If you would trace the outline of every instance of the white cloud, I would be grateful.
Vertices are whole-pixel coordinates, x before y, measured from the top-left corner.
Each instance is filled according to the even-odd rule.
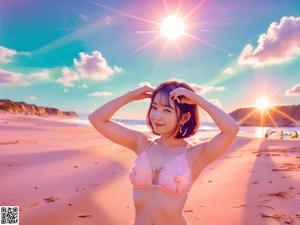
[[[30,52],[18,52],[18,55],[24,55],[30,57],[31,56]]]
[[[228,67],[224,69],[222,73],[228,75],[234,74],[232,73],[234,72],[233,69],[231,67]]]
[[[79,52],[80,60],[74,59],[75,70],[72,70],[68,67],[64,67],[62,71],[62,76],[57,81],[57,82],[69,87],[74,86],[73,81],[83,78],[91,80],[105,80],[122,71],[122,69],[116,66],[112,67],[108,65],[106,60],[99,51],[93,51],[92,55],[85,54],[84,52]],[[86,84],[77,86],[79,88],[88,88]]]
[[[30,55],[30,53],[26,52],[17,52],[16,50],[7,48],[2,46],[0,46],[0,64],[10,63],[14,57],[14,56],[19,55],[31,56]]]
[[[285,95],[288,96],[300,96],[300,83],[297,84],[293,87],[290,89],[286,90]]]
[[[0,64],[3,64],[11,62],[13,57],[16,55],[17,55],[17,51],[15,50],[10,49],[0,46]]]
[[[10,86],[23,85],[28,85],[28,83],[25,79],[24,81],[24,75],[19,73],[15,73],[13,72],[7,71],[0,69],[0,85]]]
[[[112,18],[109,16],[105,16],[104,21],[107,26],[110,26],[112,22]]]
[[[79,17],[86,21],[88,21],[87,17],[83,14],[79,14],[81,15]]]
[[[39,71],[41,72],[36,72],[28,74],[26,77],[27,79],[34,80],[48,80],[50,79],[49,74],[49,72],[48,71],[44,69],[45,70]]]
[[[115,74],[119,73],[123,70],[120,68],[115,66],[111,67],[107,62],[106,60],[99,51],[93,51],[92,55],[85,54],[84,52],[79,52],[80,60],[74,59],[74,64],[77,70],[80,77],[92,80],[106,80],[111,77]]]
[[[26,75],[20,73],[4,70],[0,68],[0,85],[10,86],[23,85],[29,85],[29,83],[26,79],[49,79],[49,75],[47,71],[45,70],[44,70],[40,72],[33,73]],[[18,52],[15,50],[6,48],[2,46],[0,46],[0,64],[3,64],[12,62],[13,57],[17,55],[24,55],[29,56],[31,55],[27,52]]]
[[[82,85],[78,85],[78,88],[87,88],[89,87],[85,84],[80,84]]]
[[[150,82],[146,81],[142,82],[137,85],[140,87],[142,87],[146,85],[150,87],[152,87]]]
[[[0,69],[0,85],[8,85],[12,86],[17,85],[27,85],[31,84],[28,82],[31,80],[49,80],[49,73],[47,70],[43,70],[41,71],[28,74],[16,73],[17,72],[8,71]]]
[[[71,87],[74,86],[73,81],[79,80],[79,78],[78,74],[77,74],[69,69],[68,67],[64,67],[62,70],[62,78],[61,76],[58,80],[57,78],[57,82],[62,84],[63,85],[67,87]]]
[[[194,89],[196,93],[203,95],[204,94],[211,91],[222,91],[226,89],[225,87],[219,86],[211,86],[203,85],[199,85],[195,83],[188,83],[185,81],[181,79],[176,78],[176,76],[172,76],[171,75],[170,80],[179,81],[177,82],[182,82],[186,83]]]
[[[201,95],[202,95],[211,91],[221,91],[225,90],[225,87],[219,86],[211,86],[203,85],[199,85],[195,83],[191,83],[189,84],[195,91],[195,92]]]
[[[275,22],[271,23],[266,33],[260,35],[256,49],[250,44],[247,44],[244,48],[239,58],[239,64],[244,65],[246,64],[255,67],[262,67],[268,65],[282,64],[290,61],[300,54],[300,17],[292,17],[282,17],[279,23]]]
[[[103,92],[98,92],[88,93],[87,96],[92,96],[96,97],[105,96],[109,96],[113,94],[111,92],[101,91]]]
[[[37,99],[35,96],[29,96],[28,99],[34,101]]]

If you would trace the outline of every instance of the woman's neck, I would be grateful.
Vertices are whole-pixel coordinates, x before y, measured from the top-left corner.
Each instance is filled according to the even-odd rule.
[[[183,140],[185,139],[178,139],[167,137],[169,138],[167,138],[163,136],[161,136],[158,140],[157,138],[157,143],[158,143],[167,151],[172,148],[181,147],[185,145],[187,143]]]

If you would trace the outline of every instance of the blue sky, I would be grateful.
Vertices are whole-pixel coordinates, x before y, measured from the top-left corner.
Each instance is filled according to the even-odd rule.
[[[296,1],[235,1],[231,0],[207,1],[190,0],[186,1],[138,1],[62,0],[58,3],[48,0],[41,1],[33,0],[2,0],[0,6],[0,97],[44,106],[55,107],[66,111],[91,112],[104,103],[146,83],[154,86],[166,80],[174,78],[184,80],[193,86],[198,93],[228,112],[243,106],[254,105],[259,97],[267,96],[271,104],[299,104],[300,88],[300,3]],[[185,34],[175,41],[169,40],[160,33],[160,25],[165,17],[176,14],[185,24]],[[141,101],[128,104],[117,113],[115,117],[144,119],[149,101]]]

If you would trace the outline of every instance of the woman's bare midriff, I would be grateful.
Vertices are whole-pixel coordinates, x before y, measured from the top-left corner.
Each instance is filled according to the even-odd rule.
[[[133,188],[133,197],[135,208],[135,214],[134,225],[166,225],[170,224],[175,225],[188,225],[188,224],[182,212],[184,206],[187,199],[187,194],[183,194],[178,196],[171,195],[162,191],[157,187],[146,187],[148,188],[139,189]]]

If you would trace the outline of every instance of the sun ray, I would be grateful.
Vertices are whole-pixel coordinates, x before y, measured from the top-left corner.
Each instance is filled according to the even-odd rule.
[[[157,34],[161,32],[157,30],[150,30],[148,31],[136,31],[136,33],[145,34],[149,34],[147,33],[153,34]]]
[[[104,28],[105,28],[105,23],[103,19],[102,19],[81,28],[76,29],[74,32],[67,34],[41,46],[36,49],[35,49],[30,53],[31,57],[35,57],[40,55],[54,50],[61,47],[66,46],[66,45],[77,41],[82,39],[95,32],[99,31]]]
[[[182,0],[179,0],[176,10],[175,15],[178,16],[181,8],[182,2]]]
[[[108,6],[102,4],[98,2],[90,1],[92,0],[86,0],[89,2],[95,5],[109,10],[121,15],[137,20],[153,24],[158,25],[160,25],[160,23],[155,21],[151,20],[136,16],[120,11],[112,8]]]
[[[269,102],[267,97],[263,96],[259,98],[256,102],[256,108],[260,109],[262,111],[266,110],[269,106]]]
[[[159,38],[160,38],[161,35],[158,35],[149,41],[145,43],[145,44],[138,48],[130,54],[128,55],[131,56],[137,53],[154,42]]]
[[[179,44],[176,40],[175,44],[176,42],[176,46],[177,52],[180,58],[180,60],[183,66],[184,64],[183,57],[180,51]]]
[[[275,111],[286,118],[293,122],[298,126],[300,126],[300,122],[299,122],[287,114],[283,112],[278,109],[275,108],[275,107],[271,107],[269,108]]]
[[[189,33],[185,32],[184,35],[186,35],[191,38],[204,44],[211,47],[216,49],[222,52],[228,54],[226,55],[231,54],[225,50],[221,49],[221,48],[214,45],[205,41],[200,39],[197,37]]]
[[[276,112],[293,122],[298,126],[300,126],[300,122],[296,120],[287,114],[275,108],[276,107],[269,106],[269,108],[267,108]],[[260,112],[260,126],[264,125],[264,113],[265,111],[267,115],[270,119],[273,125],[277,127],[278,129],[278,126],[276,122],[274,120],[272,116],[268,111],[269,110],[265,110]],[[246,115],[238,121],[236,122],[240,125],[244,123],[247,119],[253,115],[253,114],[258,112],[257,110],[259,109],[255,108],[254,108]]]
[[[264,111],[261,111],[260,116],[260,127],[264,127]]]
[[[203,44],[222,52],[229,56],[231,53],[213,44],[199,38],[195,36],[190,33],[184,31],[185,24],[183,22],[186,18],[191,16],[193,14],[201,7],[202,7],[206,0],[201,0],[181,18],[178,15],[182,7],[183,0],[178,0],[175,15],[170,15],[170,8],[168,5],[167,0],[162,0],[166,11],[168,15],[162,22],[160,20],[159,22],[130,14],[113,8],[93,0],[86,0],[90,3],[98,7],[106,9],[123,16],[144,22],[160,26],[160,31],[160,35],[154,38],[152,39],[135,50],[129,55],[134,55],[154,42],[163,34],[167,39],[177,40],[175,39],[179,38],[184,35]],[[135,32],[138,34],[152,34],[159,33],[159,31],[155,30],[141,30]],[[192,25],[199,25],[212,24],[223,23],[226,21],[207,21],[209,22],[195,23],[190,24]],[[183,58],[177,43],[176,45],[178,54],[183,63]],[[159,58],[160,59],[166,48],[164,47],[162,52]],[[212,31],[209,29],[203,29],[200,31]],[[172,18],[172,23],[170,22]]]
[[[291,84],[291,83],[295,81],[290,80],[286,80],[288,81],[284,82],[284,84],[283,84],[272,92],[273,93],[269,94],[270,97],[275,95],[284,87]]]
[[[167,0],[163,0],[163,2],[165,9],[167,13],[167,15],[170,15],[170,13],[168,5],[166,1]]]
[[[161,24],[160,29],[162,34],[168,39],[175,40],[179,38],[183,35],[185,30],[185,26],[181,18],[180,18],[176,16],[169,16],[165,18],[164,18]]]
[[[278,128],[277,124],[276,123],[272,117],[272,116],[267,109],[266,111],[265,111],[267,115],[270,119],[273,125]]]
[[[162,49],[159,55],[155,61],[154,66],[153,66],[151,71],[150,74],[152,74],[157,68],[160,62],[160,61],[164,54],[167,47],[168,47],[169,41],[167,40],[164,44]]]
[[[168,47],[169,41],[167,40],[164,44],[163,48],[162,49],[159,56],[156,61],[155,65],[157,66],[159,61],[160,61],[163,56],[165,53],[166,48]]]
[[[184,20],[191,15],[201,6],[205,3],[205,0],[200,0],[200,2],[186,14],[183,16],[183,20]]]
[[[204,22],[188,23],[187,26],[197,26],[201,25],[199,26],[206,25],[225,25],[231,22],[227,21],[229,22],[223,21],[204,21]]]
[[[257,109],[255,107],[252,111],[242,118],[237,122],[239,125],[244,123],[244,121],[245,121],[256,112]]]
[[[204,28],[201,28],[197,29],[197,31],[212,31],[213,29]]]

